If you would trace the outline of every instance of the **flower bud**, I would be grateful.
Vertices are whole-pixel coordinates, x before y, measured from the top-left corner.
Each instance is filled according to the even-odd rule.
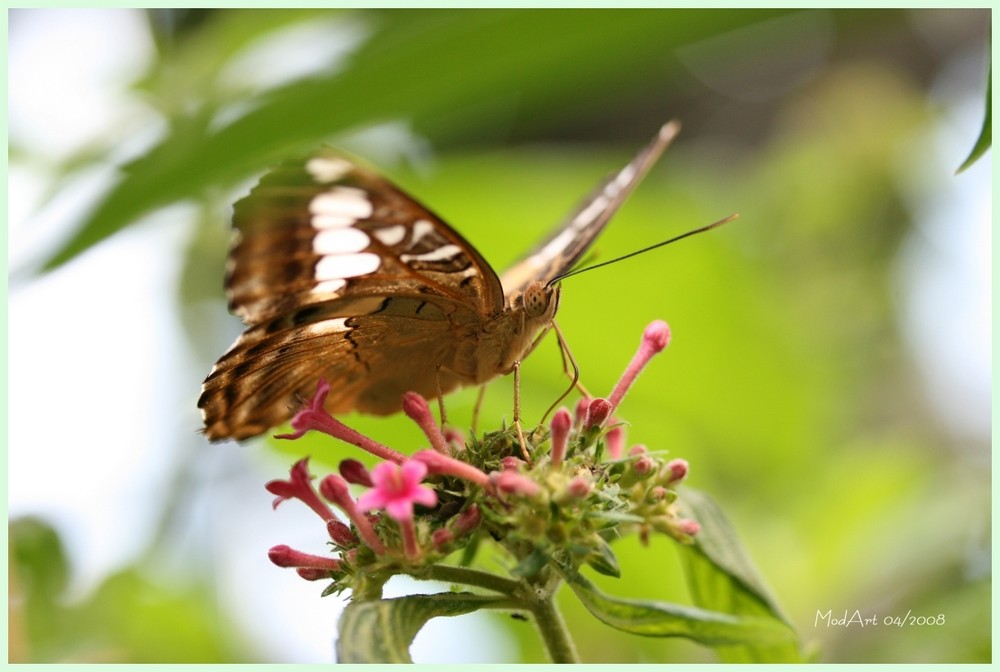
[[[427,402],[422,396],[415,392],[407,392],[403,395],[402,402],[403,412],[417,423],[424,432],[430,442],[433,449],[445,456],[451,456],[451,451],[440,427],[435,420]]]
[[[639,374],[645,367],[654,355],[662,351],[668,344],[670,340],[670,331],[668,325],[660,319],[648,325],[644,332],[639,348],[609,397],[612,411],[617,408]]]
[[[689,466],[687,461],[681,458],[672,459],[666,466],[665,475],[665,485],[669,486],[674,485],[686,478],[688,472]]]
[[[340,462],[339,467],[340,475],[349,483],[371,487],[374,485],[370,474],[366,468],[360,461],[352,459],[345,459]]]
[[[356,545],[358,541],[354,534],[351,531],[349,527],[339,520],[335,519],[327,520],[327,530],[331,540],[341,547],[346,547]]]
[[[584,419],[584,428],[589,430],[594,428],[603,426],[610,416],[613,409],[611,404],[607,399],[599,398],[595,398],[589,404]]]
[[[503,471],[501,472],[492,472],[489,477],[490,481],[497,490],[504,493],[518,494],[526,496],[534,496],[540,492],[540,486],[532,480],[513,471]]]
[[[521,467],[526,465],[527,463],[520,459],[514,456],[508,456],[501,459],[501,466],[504,471],[518,471]]]
[[[557,410],[552,419],[550,427],[551,437],[551,448],[550,455],[551,463],[555,466],[561,464],[565,457],[568,444],[569,435],[572,423],[572,418],[570,413],[566,408],[562,407]]]
[[[440,549],[453,541],[454,537],[453,533],[447,529],[443,528],[438,528],[432,533],[431,540],[434,547]]]
[[[593,491],[593,482],[589,478],[579,475],[572,478],[566,488],[566,493],[575,499],[583,499],[590,495]]]
[[[468,508],[461,512],[456,516],[453,529],[456,536],[463,536],[467,534],[478,527],[482,518],[479,508],[476,504],[472,504]]]
[[[624,447],[625,435],[623,426],[617,426],[610,429],[605,436],[605,443],[610,459],[616,460],[622,457]]]

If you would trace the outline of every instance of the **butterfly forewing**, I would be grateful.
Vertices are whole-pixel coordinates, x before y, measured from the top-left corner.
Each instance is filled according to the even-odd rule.
[[[386,180],[325,148],[303,161],[289,162],[268,173],[247,197],[235,203],[233,222],[236,234],[226,281],[230,309],[251,326],[313,303],[359,294],[432,293],[469,303],[485,315],[499,311],[502,305],[502,291],[495,274],[475,249],[434,214]]]
[[[236,233],[227,268],[226,286],[230,309],[249,326],[217,363],[205,382],[198,404],[204,414],[206,436],[213,440],[250,438],[290,419],[296,404],[311,395],[321,377],[332,384],[326,407],[331,412],[357,410],[383,415],[400,409],[402,393],[413,390],[429,398],[463,385],[480,384],[507,372],[529,351],[537,333],[551,324],[558,303],[553,282],[583,255],[618,207],[672,139],[678,127],[671,122],[628,166],[606,180],[576,212],[532,253],[504,274],[504,284],[474,247],[429,210],[382,177],[325,148],[302,160],[285,163],[266,174],[248,196],[235,204],[233,223]]]
[[[508,297],[520,294],[533,280],[546,285],[569,271],[583,256],[621,205],[673,140],[680,128],[679,123],[672,121],[662,127],[656,137],[623,168],[610,176],[583,200],[574,212],[544,240],[529,253],[501,275],[501,283]]]

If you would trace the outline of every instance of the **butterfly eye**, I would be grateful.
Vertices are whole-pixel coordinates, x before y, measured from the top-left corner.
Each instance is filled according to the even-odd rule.
[[[530,317],[538,317],[544,314],[548,310],[550,301],[550,290],[547,290],[541,283],[533,282],[525,289],[523,296],[523,300],[526,313]]]

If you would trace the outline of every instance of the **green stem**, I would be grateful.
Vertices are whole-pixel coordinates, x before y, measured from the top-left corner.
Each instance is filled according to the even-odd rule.
[[[507,595],[512,595],[520,587],[520,583],[486,572],[459,567],[440,565],[433,565],[427,569],[431,570],[425,575],[415,577],[480,587]]]
[[[555,663],[576,663],[580,662],[573,642],[569,635],[565,622],[555,603],[555,596],[553,592],[545,599],[539,600],[532,605],[532,611],[536,623],[551,659]]]

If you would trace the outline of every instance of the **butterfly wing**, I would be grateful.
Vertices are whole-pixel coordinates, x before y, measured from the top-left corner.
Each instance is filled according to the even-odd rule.
[[[221,358],[205,382],[199,405],[203,412],[207,436],[213,440],[250,438],[290,419],[293,405],[312,396],[319,378],[330,380],[332,387],[325,406],[332,413],[354,410],[383,415],[400,409],[402,394],[410,389],[430,398],[473,380],[474,370],[457,371],[468,358],[465,334],[476,332],[479,317],[465,307],[443,299],[394,294],[347,297],[316,304],[248,328]]]
[[[468,242],[429,210],[387,180],[326,148],[303,160],[285,163],[266,174],[248,196],[235,204],[233,222],[236,234],[227,269],[226,287],[230,310],[252,326],[311,304],[354,295],[391,294],[416,289],[467,303],[486,316],[502,308],[502,290],[494,270]]]
[[[638,153],[625,167],[602,182],[553,233],[522,259],[502,274],[500,279],[509,304],[522,294],[529,284],[535,281],[546,284],[570,270],[588,250],[610,219],[673,140],[680,128],[679,122],[671,121],[664,125],[650,143]]]
[[[297,397],[310,397],[319,378],[324,377],[333,385],[326,407],[332,412],[356,410],[383,414],[398,410],[402,393],[410,389],[430,397],[476,379],[473,350],[483,323],[503,311],[502,289],[495,273],[475,249],[434,214],[386,180],[325,148],[304,161],[288,162],[269,172],[234,209],[236,236],[228,264],[226,285],[230,309],[249,325],[205,380],[199,403],[205,422],[205,433],[211,440],[249,438],[289,419]]]

